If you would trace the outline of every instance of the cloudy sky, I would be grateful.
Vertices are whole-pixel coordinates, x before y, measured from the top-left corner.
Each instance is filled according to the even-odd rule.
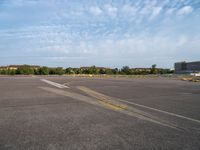
[[[133,67],[148,67],[155,63],[160,67],[165,67],[172,68],[174,62],[183,60],[190,61],[200,60],[200,0],[0,0],[0,65],[19,64],[31,64],[52,66],[73,67],[96,65],[96,66],[119,67],[126,65]]]

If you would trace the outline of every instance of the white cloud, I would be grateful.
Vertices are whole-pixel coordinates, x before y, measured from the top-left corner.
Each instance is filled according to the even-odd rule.
[[[181,15],[188,14],[192,12],[193,10],[194,9],[190,6],[186,6],[182,7],[180,10],[179,8],[178,14]]]
[[[166,11],[166,15],[170,15],[174,13],[175,12],[175,8],[171,8],[167,10]]]
[[[31,55],[35,53],[42,56],[50,55],[64,59],[65,55],[70,57],[77,56],[84,56],[102,58],[107,57],[119,59],[122,57],[133,59],[141,58],[141,60],[146,59],[151,59],[151,56],[176,56],[172,54],[177,54],[183,56],[182,52],[185,52],[185,56],[192,51],[190,55],[200,56],[199,49],[199,37],[194,40],[193,36],[197,35],[200,28],[198,27],[199,21],[199,16],[195,16],[189,20],[183,14],[188,14],[192,12],[192,14],[199,14],[199,9],[193,8],[194,4],[189,0],[182,2],[179,0],[168,0],[164,1],[154,0],[139,0],[135,3],[128,1],[112,2],[110,1],[106,3],[102,2],[89,1],[85,2],[78,2],[71,0],[65,2],[62,0],[50,0],[49,2],[42,0],[6,0],[7,5],[0,13],[0,21],[5,23],[0,30],[0,52],[5,50],[12,51],[17,51],[14,49],[20,49],[21,53],[29,51]],[[13,29],[5,27],[10,24],[14,24]],[[14,4],[9,4],[7,1],[13,1]],[[179,36],[184,33],[187,36]],[[182,17],[177,17],[177,15],[183,15]]]
[[[154,6],[153,11],[151,15],[150,19],[153,19],[159,15],[162,9],[162,7],[155,7]]]
[[[90,12],[94,15],[97,16],[102,14],[102,10],[98,7],[97,6],[93,6],[90,8]]]
[[[179,40],[177,41],[177,45],[183,45],[187,43],[188,42],[188,38],[185,36],[180,36]]]
[[[187,54],[192,53],[196,53],[198,56],[200,53],[198,52],[199,46],[198,44],[200,40],[199,37],[190,37],[181,35],[176,37],[170,36],[157,35],[155,36],[133,36],[128,38],[118,39],[119,40],[113,39],[106,39],[98,41],[94,42],[96,43],[87,42],[83,44],[90,45],[89,47],[82,46],[80,43],[81,51],[79,52],[83,54],[85,53],[85,49],[83,48],[86,48],[87,53],[92,57],[105,58],[114,59],[112,58],[119,59],[126,59],[124,58],[133,59],[139,59],[143,60],[144,58],[152,60],[152,57],[157,58],[162,58],[166,60],[166,61],[171,57],[175,58],[176,57],[181,57],[185,54],[181,54],[183,53]]]
[[[137,12],[137,8],[134,7],[127,4],[122,7],[122,12],[126,14],[132,15],[136,13]]]
[[[109,16],[113,18],[116,17],[118,10],[117,8],[110,5],[105,5],[105,8]]]

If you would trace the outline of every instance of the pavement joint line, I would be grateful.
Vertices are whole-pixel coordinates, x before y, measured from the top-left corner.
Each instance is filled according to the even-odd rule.
[[[54,82],[44,79],[39,79],[42,81],[46,83],[54,86],[58,88],[62,88],[60,89],[65,88],[70,88],[68,86],[64,85]]]
[[[132,102],[130,102],[126,100],[119,100],[119,101],[131,104],[137,106],[141,107],[155,111],[163,113],[169,115],[184,119],[195,122],[200,124],[200,120],[195,119],[184,116],[170,112],[169,112],[162,110],[161,110],[154,108],[139,104]]]

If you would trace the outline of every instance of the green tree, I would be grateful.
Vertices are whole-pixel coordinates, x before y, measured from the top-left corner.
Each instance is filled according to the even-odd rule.
[[[61,75],[63,75],[65,73],[62,67],[58,67],[55,69],[56,73],[56,74]]]
[[[16,70],[10,69],[8,69],[7,72],[7,74],[11,75],[15,75],[16,74]]]
[[[4,75],[8,74],[8,70],[6,69],[2,69],[0,72],[0,74]]]
[[[97,70],[96,66],[92,66],[88,69],[90,75],[91,74],[98,74],[98,70]]]
[[[65,72],[67,74],[74,74],[74,72],[73,68],[69,68],[71,67],[67,68],[66,67]]]
[[[123,66],[121,70],[122,75],[123,74],[130,75],[131,73],[131,68],[130,70],[129,66]]]
[[[81,74],[81,72],[80,68],[73,68],[72,70],[72,74]]]
[[[43,67],[39,68],[39,74],[42,75],[48,75],[49,73],[49,68],[47,67]]]
[[[49,68],[49,74],[52,75],[56,74],[56,69],[54,68]]]
[[[31,66],[27,65],[23,65],[21,66],[16,70],[16,74],[20,74],[27,75],[34,74],[34,70]]]
[[[83,69],[82,72],[84,74],[90,74],[90,73],[89,69]]]
[[[34,69],[34,74],[36,75],[40,75],[39,69]]]
[[[112,74],[118,74],[119,72],[118,68],[114,68],[116,69],[112,69]]]
[[[99,70],[99,74],[106,74],[106,70],[102,68]]]
[[[107,68],[105,71],[107,72],[105,73],[110,75],[113,74],[112,69]]]
[[[151,68],[150,74],[151,73],[152,74],[156,74],[157,73],[156,64],[153,64]]]

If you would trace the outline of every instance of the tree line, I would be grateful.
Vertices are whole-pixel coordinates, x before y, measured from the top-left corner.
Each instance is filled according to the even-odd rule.
[[[139,75],[158,74],[170,74],[174,72],[170,69],[156,68],[156,65],[153,65],[149,68],[130,68],[129,66],[125,66],[120,69],[116,68],[113,69],[109,68],[105,68],[93,66],[89,67],[73,68],[69,67],[69,68],[56,67],[58,68],[40,67],[36,68],[32,66],[28,65],[22,65],[14,69],[10,69],[9,67],[5,68],[0,68],[0,74],[3,75],[54,75],[73,74],[98,74],[117,75]]]

